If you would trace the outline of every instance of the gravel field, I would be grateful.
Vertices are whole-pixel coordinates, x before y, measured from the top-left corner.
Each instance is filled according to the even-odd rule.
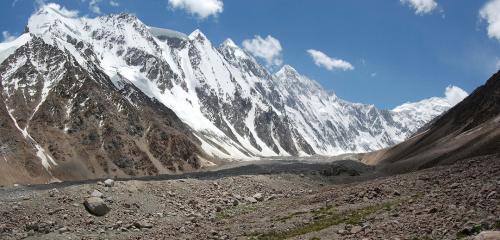
[[[212,172],[132,180],[94,181],[32,186],[22,186],[0,189],[0,239],[7,239],[345,239],[475,239],[480,232],[500,230],[500,159],[494,155],[461,161],[451,166],[444,166],[401,175],[381,176],[372,168],[353,161],[308,164],[291,161],[276,163],[251,164]],[[91,198],[96,199],[98,208],[91,209],[83,204]],[[105,216],[94,216],[100,210],[104,210]]]

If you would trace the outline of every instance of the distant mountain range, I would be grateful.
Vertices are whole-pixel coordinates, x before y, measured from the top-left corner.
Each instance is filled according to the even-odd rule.
[[[348,102],[325,90],[316,82],[298,73],[293,67],[286,65],[276,73],[271,73],[230,39],[215,47],[200,30],[196,30],[188,35],[174,31],[146,26],[133,15],[125,14],[88,18],[79,18],[54,4],[48,4],[30,17],[25,33],[14,41],[0,44],[0,112],[0,151],[4,160],[0,161],[0,182],[45,182],[56,179],[83,179],[104,176],[122,176],[151,175],[181,171],[187,171],[214,164],[219,158],[234,159],[251,159],[268,156],[338,155],[343,153],[372,151],[388,147],[403,141],[432,119],[446,111],[454,104],[446,98],[430,98],[417,103],[407,103],[393,110],[384,110],[368,105]]]

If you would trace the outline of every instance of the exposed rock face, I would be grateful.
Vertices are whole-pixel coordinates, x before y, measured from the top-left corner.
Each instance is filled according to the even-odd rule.
[[[20,179],[27,179],[39,182],[46,182],[50,180],[50,177],[45,174],[45,170],[40,163],[40,159],[36,155],[36,151],[23,136],[23,134],[17,129],[9,114],[3,97],[0,93],[0,151],[2,156],[0,158],[0,182],[6,184],[13,184],[19,182]],[[0,90],[3,90],[2,86],[0,84]]]
[[[134,86],[123,80],[115,80],[117,87],[100,68],[90,63],[85,67],[80,65],[72,55],[46,43],[43,39],[33,36],[31,40],[20,48],[0,65],[2,78],[4,105],[15,127],[12,135],[21,134],[27,143],[35,146],[35,152],[45,170],[39,171],[38,174],[61,179],[82,179],[103,176],[153,175],[162,172],[199,168],[200,164],[198,156],[201,152],[197,146],[197,141],[186,126],[177,117],[171,110],[146,96]],[[41,167],[38,160],[32,163]]]
[[[14,171],[0,176],[1,182],[15,183],[18,174],[24,182],[46,182],[52,180],[82,179],[95,177],[151,175],[200,168],[211,157],[247,159],[263,156],[330,155],[351,152],[362,152],[386,147],[401,141],[444,109],[431,114],[423,114],[414,122],[414,114],[381,110],[369,105],[349,103],[324,90],[315,82],[301,75],[291,67],[286,66],[276,74],[272,74],[230,40],[215,48],[203,33],[197,29],[188,36],[171,30],[148,27],[135,17],[127,14],[104,16],[93,19],[66,16],[55,4],[48,4],[30,17],[26,33],[6,47],[0,45],[1,111],[0,121],[6,126],[0,148],[6,161],[0,161],[0,173]]]

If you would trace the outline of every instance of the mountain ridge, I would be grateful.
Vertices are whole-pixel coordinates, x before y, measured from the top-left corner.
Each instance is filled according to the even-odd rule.
[[[35,140],[43,139],[47,144],[40,147],[57,163],[61,163],[55,144],[67,145],[67,135],[77,134],[72,141],[81,142],[64,152],[68,159],[75,158],[73,169],[87,169],[82,176],[67,176],[58,172],[59,178],[83,178],[113,175],[145,175],[196,169],[218,158],[235,159],[252,159],[269,156],[337,155],[342,153],[370,151],[390,146],[402,141],[439,113],[445,111],[447,107],[427,112],[399,112],[378,109],[372,105],[350,103],[323,89],[320,84],[298,73],[293,67],[286,65],[273,75],[230,39],[215,47],[198,28],[189,35],[170,30],[147,26],[131,14],[117,14],[93,18],[79,17],[74,13],[56,4],[47,4],[29,19],[26,33],[3,51],[0,43],[0,55],[9,53],[17,46],[16,52],[3,62],[4,69],[0,73],[4,87],[2,92],[7,109],[15,109],[12,120],[23,125],[28,118],[20,109],[29,104],[43,106],[41,114],[50,115],[54,112],[66,112],[58,119],[42,123],[55,129],[58,140],[43,138],[44,128],[25,130],[39,132]],[[78,68],[81,76],[89,76],[83,84],[79,78],[71,75],[63,86],[53,78],[35,81],[9,61],[20,62],[32,55],[40,55],[41,59],[52,60],[51,54],[32,48],[24,55],[17,50],[35,42],[46,45],[64,59],[72,59],[53,67],[54,71],[67,74],[67,70]],[[76,94],[75,87],[93,89],[97,96],[116,96],[111,100],[104,97],[96,103],[89,91],[86,99],[71,98],[67,93]],[[96,111],[89,111],[83,116],[80,108],[73,106],[78,102],[85,107],[87,101],[99,106],[105,103],[109,105]],[[94,121],[92,128],[73,129],[67,124],[76,119],[84,125]],[[34,69],[34,77],[43,79],[47,75],[43,60],[39,67]],[[14,101],[11,92],[17,92],[18,96],[34,95],[43,97]],[[121,139],[108,138],[104,130],[112,127]],[[173,133],[162,136],[152,135],[149,129],[153,126],[158,127],[160,132]],[[115,116],[119,119],[127,119],[125,124],[107,120],[102,116]],[[90,163],[83,156],[92,156],[97,153],[102,157]],[[94,148],[76,146],[82,143],[90,143]],[[49,175],[63,167],[59,166],[47,171]],[[122,160],[113,159],[112,154],[119,156]],[[18,82],[24,83],[19,91]],[[127,153],[137,158],[127,158]],[[149,116],[143,116],[146,108]],[[47,102],[46,97],[56,100]]]

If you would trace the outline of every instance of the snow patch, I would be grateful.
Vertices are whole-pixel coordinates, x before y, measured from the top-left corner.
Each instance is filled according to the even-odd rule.
[[[48,172],[51,167],[51,165],[57,166],[58,165],[55,161],[50,155],[45,153],[45,151],[29,134],[27,130],[27,128],[23,129],[21,129],[17,122],[17,121],[11,113],[15,110],[11,110],[6,106],[7,107],[7,111],[10,117],[14,123],[15,127],[20,131],[24,138],[31,142],[37,151],[36,155],[39,157],[44,168],[45,168]]]

